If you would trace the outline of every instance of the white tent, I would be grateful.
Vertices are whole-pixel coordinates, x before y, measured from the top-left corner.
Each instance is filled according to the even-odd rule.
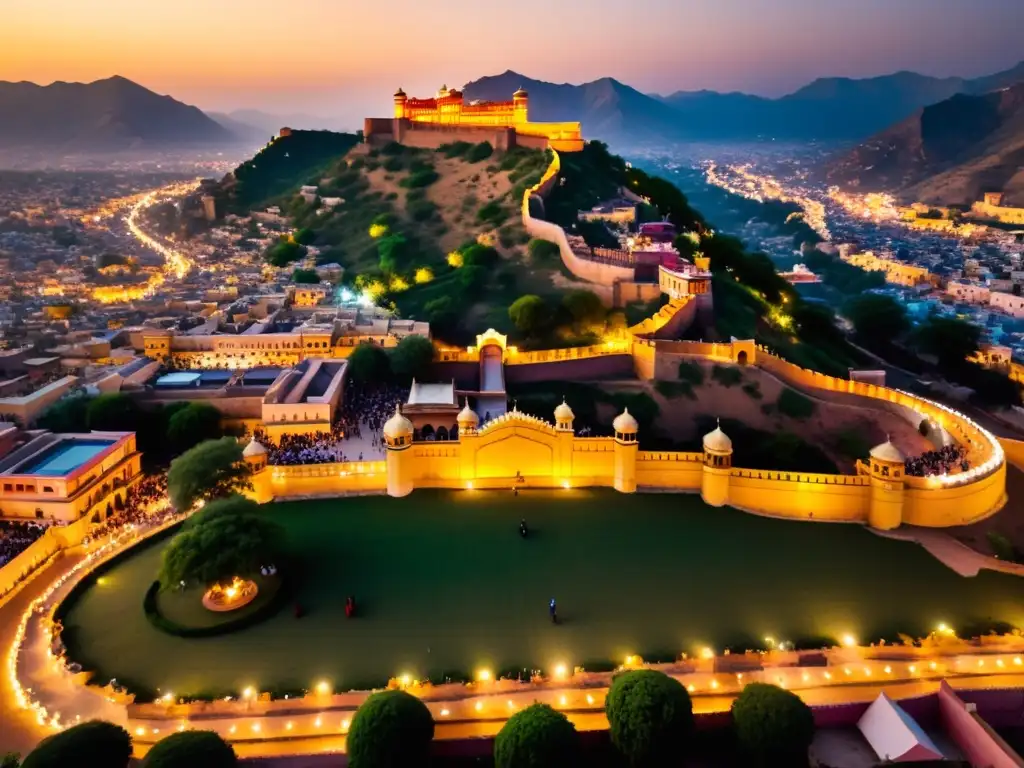
[[[869,707],[858,722],[858,727],[880,759],[895,762],[907,762],[944,759],[944,756],[916,721],[883,692]]]

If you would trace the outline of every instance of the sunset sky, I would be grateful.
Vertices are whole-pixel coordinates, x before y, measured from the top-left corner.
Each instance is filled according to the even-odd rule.
[[[118,74],[208,110],[256,108],[272,111],[300,111],[349,120],[390,109],[390,95],[399,84],[410,94],[430,94],[443,82],[455,87],[477,77],[512,69],[538,79],[578,82],[611,76],[649,93],[699,89],[736,90],[774,96],[789,92],[818,76],[872,76],[909,68],[926,74],[976,76],[1007,68],[1023,58],[1024,0],[522,0],[488,3],[475,0],[33,0],[0,0],[0,80],[88,81]]]

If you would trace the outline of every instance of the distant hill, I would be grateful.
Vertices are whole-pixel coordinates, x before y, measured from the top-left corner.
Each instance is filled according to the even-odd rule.
[[[340,130],[340,125],[335,121],[327,118],[301,113],[289,113],[275,114],[253,109],[234,110],[224,115],[227,119],[253,127],[268,135],[277,134],[281,127],[288,127],[298,130]]]
[[[10,147],[40,147],[71,150],[120,150],[172,145],[211,145],[232,143],[237,140],[231,132],[195,107],[184,104],[168,96],[159,95],[123,77],[114,77],[85,84],[58,82],[45,86],[24,82],[0,82],[0,142]]]
[[[529,94],[531,119],[535,121],[581,121],[585,137],[625,143],[682,139],[686,137],[679,115],[667,105],[611,78],[605,78],[580,85],[556,84],[529,78],[510,70],[500,75],[484,77],[467,84],[464,88],[466,99],[497,101],[510,100],[513,93],[522,86]]]
[[[909,200],[938,204],[967,204],[979,198],[983,191],[1004,191],[1009,202],[1024,205],[1024,81],[1010,87],[979,95],[959,94],[927,107],[866,141],[827,165],[825,175],[830,182],[845,188],[857,188],[869,191],[892,191]]]
[[[1024,81],[1024,61],[1008,70],[978,79],[936,78],[909,72],[903,72],[867,79],[821,78],[784,97],[771,99],[739,93],[722,94],[710,91],[678,92],[659,99],[682,116],[682,130],[695,137],[739,139],[768,138],[787,140],[856,140],[871,135],[909,116],[922,107],[942,101],[958,93],[978,94]]]

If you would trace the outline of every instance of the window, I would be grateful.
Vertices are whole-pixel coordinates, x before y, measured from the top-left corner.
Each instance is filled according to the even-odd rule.
[[[53,493],[54,491],[52,487],[50,486],[43,486],[43,492],[46,493]]]
[[[35,486],[33,485],[26,485],[25,490],[26,492],[30,493],[34,493],[35,491]]]
[[[16,484],[16,491],[21,492],[25,491],[24,490],[24,485],[19,483],[20,484]]]
[[[13,486],[9,483],[5,483],[4,486],[4,491],[8,491],[8,492],[13,490]]]
[[[35,510],[35,517],[38,519],[42,519],[44,515],[43,511],[42,509],[37,507]]]

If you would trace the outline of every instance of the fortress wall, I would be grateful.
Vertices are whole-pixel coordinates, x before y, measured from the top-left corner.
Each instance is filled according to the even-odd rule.
[[[497,150],[506,151],[516,146],[516,136],[514,128],[498,126],[449,125],[396,119],[394,132],[396,141],[408,146],[433,149],[442,145],[462,141],[474,144],[487,141]]]
[[[333,496],[349,493],[384,492],[386,485],[386,463],[382,460],[369,462],[352,462],[269,467],[272,496],[276,500],[285,500],[313,496]]]
[[[586,480],[590,480],[589,484],[600,486],[611,486],[614,473],[614,442],[606,438],[591,439],[581,438],[575,438],[571,458],[571,479],[575,485],[584,485]]]
[[[653,342],[642,339],[637,339],[633,345],[633,361],[634,373],[637,378],[641,380],[650,380],[654,379],[656,375],[657,357],[656,348]]]
[[[638,487],[680,490],[699,490],[702,484],[703,472],[703,454],[699,453],[639,451],[637,455],[636,478]]]
[[[994,472],[974,482],[963,485],[943,488],[931,486],[928,478],[908,478],[904,494],[903,523],[925,527],[948,527],[976,522],[998,511],[1006,501],[1005,484],[1006,469],[1004,463]]]
[[[633,335],[652,337],[677,337],[692,325],[696,316],[698,305],[698,299],[694,296],[685,296],[676,299],[672,299],[653,316],[633,326],[629,330]]]
[[[863,477],[843,475],[821,475],[760,470],[734,469],[730,476],[728,505],[765,515],[794,519],[866,523],[870,501],[870,481]]]
[[[623,307],[629,303],[638,301],[647,302],[652,301],[660,296],[661,292],[660,285],[653,283],[641,283],[620,281],[613,284],[613,306],[619,308]]]
[[[460,462],[461,446],[459,442],[439,443],[424,442],[413,444],[411,450],[415,463],[413,467],[413,477],[417,487],[439,487],[444,488],[459,487],[461,480],[461,466]]]
[[[506,385],[543,381],[577,381],[593,379],[628,377],[633,373],[633,364],[631,355],[627,353],[620,353],[590,357],[524,364],[505,365]]]

